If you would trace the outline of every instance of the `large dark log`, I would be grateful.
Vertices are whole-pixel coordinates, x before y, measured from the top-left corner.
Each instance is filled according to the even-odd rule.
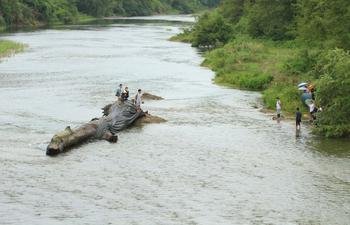
[[[130,101],[123,102],[118,101],[103,108],[103,117],[94,119],[83,125],[74,129],[67,127],[65,130],[54,135],[47,148],[46,154],[50,156],[56,155],[67,150],[72,147],[92,139],[103,139],[113,143],[118,141],[117,131],[118,132],[128,127],[141,118],[144,118],[145,123],[149,123],[153,121],[157,123],[161,122],[165,122],[165,120],[161,118],[152,116],[146,112],[146,113],[141,110],[137,110],[135,105]]]

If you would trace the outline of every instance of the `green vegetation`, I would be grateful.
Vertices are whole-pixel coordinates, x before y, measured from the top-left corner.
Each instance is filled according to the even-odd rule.
[[[223,47],[222,47],[206,53],[206,59],[203,64],[211,68],[217,72],[216,81],[223,84],[228,84],[239,88],[257,90],[262,90],[267,87],[275,76],[278,76],[278,72],[273,64],[282,57],[286,57],[287,53],[281,56],[280,52],[270,44],[258,41],[248,38],[243,38],[238,39],[238,38],[232,41]]]
[[[345,136],[349,134],[350,128],[349,118],[350,112],[350,56],[349,52],[340,49],[336,49],[321,53],[316,65],[313,69],[314,75],[319,78],[317,83],[318,87],[317,92],[318,102],[325,110],[319,116],[318,121],[320,125],[316,130],[328,136]]]
[[[60,23],[64,24],[75,23],[81,18],[81,14],[97,17],[116,15],[131,16],[138,16],[169,12],[178,13],[191,13],[197,10],[207,7],[212,7],[218,4],[219,0],[0,0],[0,27],[11,27],[34,26],[42,24],[55,24]]]
[[[300,82],[310,81],[316,85],[316,104],[322,107],[323,111],[318,113],[315,131],[327,137],[339,137],[350,136],[350,0],[287,0],[283,1],[275,0],[223,0],[221,4],[217,9],[198,18],[196,24],[172,39],[188,42],[197,47],[202,47],[206,49],[204,65],[209,67],[217,73],[215,79],[217,83],[244,89],[257,90],[263,91],[263,99],[267,108],[275,109],[276,96],[281,98],[285,112],[293,113],[296,107],[303,107],[296,85]],[[308,110],[305,105],[304,111]]]
[[[9,56],[10,55],[19,52],[23,50],[25,46],[22,44],[21,44],[14,42],[6,40],[0,40],[0,58]]]
[[[298,9],[298,16],[296,19],[297,26],[296,30],[299,38],[305,41],[310,45],[314,45],[320,48],[332,48],[336,47],[350,50],[350,1],[346,0],[313,0],[303,1],[299,0],[297,5]]]
[[[191,41],[193,46],[196,47],[215,48],[213,47],[221,46],[228,41],[231,37],[231,28],[230,26],[219,13],[206,13],[201,16],[202,19],[198,21],[195,25],[193,29],[193,34],[190,41]]]
[[[65,0],[0,0],[0,24],[11,27],[26,26],[33,26],[38,25],[41,23],[55,23],[59,22],[66,23],[71,23],[75,21],[77,17],[78,13],[77,9],[73,7],[69,1]]]

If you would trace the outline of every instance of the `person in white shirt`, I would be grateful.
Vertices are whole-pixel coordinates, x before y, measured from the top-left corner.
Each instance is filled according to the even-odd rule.
[[[279,120],[281,116],[282,104],[279,97],[275,98],[277,99],[276,104],[276,110],[277,116],[277,120]]]
[[[316,113],[318,112],[318,108],[316,106],[314,102],[312,102],[309,106],[310,117],[311,121],[317,120],[316,119]]]
[[[141,109],[141,104],[143,103],[142,100],[142,92],[141,94],[142,90],[140,89],[138,89],[138,91],[136,95],[135,96],[135,104],[138,111],[142,110]]]

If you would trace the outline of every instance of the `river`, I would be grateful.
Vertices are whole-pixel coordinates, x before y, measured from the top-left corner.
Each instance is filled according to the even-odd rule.
[[[162,16],[132,20],[110,20],[106,23],[60,27],[50,29],[2,34],[2,37],[27,44],[26,51],[1,61],[0,67],[0,224],[131,224],[135,225],[178,224],[325,224],[350,224],[350,142],[343,140],[323,140],[312,135],[304,124],[300,137],[296,135],[293,121],[283,121],[279,124],[272,120],[270,115],[260,112],[261,93],[230,89],[212,84],[213,72],[199,65],[203,59],[199,52],[187,44],[167,41],[171,36],[179,32],[183,24],[175,21],[192,21],[189,17]],[[127,84],[133,94],[138,88],[166,98],[162,101],[146,101],[143,107],[151,113],[167,119],[167,123],[136,127],[120,132],[118,144],[99,141],[88,143],[56,157],[46,157],[45,149],[53,134],[63,129],[68,125],[76,126],[102,114],[100,108],[114,100],[114,92],[120,82]]]

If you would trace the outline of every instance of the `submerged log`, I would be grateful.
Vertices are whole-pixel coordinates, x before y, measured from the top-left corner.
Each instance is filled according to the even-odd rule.
[[[142,94],[142,99],[147,100],[163,100],[163,98],[159,96],[157,96],[146,92]]]
[[[152,116],[146,112],[141,110],[137,110],[135,105],[130,101],[123,102],[119,101],[108,105],[103,108],[103,117],[93,119],[89,122],[81,126],[74,129],[67,127],[64,131],[60,132],[53,136],[47,148],[46,155],[53,156],[65,151],[72,147],[85,142],[91,139],[102,139],[114,143],[118,140],[117,132],[118,132],[128,127],[141,118],[145,118],[143,122],[140,119],[139,123],[150,123],[153,121],[158,123],[161,122],[165,122],[165,120],[159,117]]]
[[[145,124],[157,123],[161,123],[166,122],[166,120],[160,117],[152,115],[147,112],[145,112],[145,115],[137,120],[135,121],[134,125],[137,126],[141,126]]]

